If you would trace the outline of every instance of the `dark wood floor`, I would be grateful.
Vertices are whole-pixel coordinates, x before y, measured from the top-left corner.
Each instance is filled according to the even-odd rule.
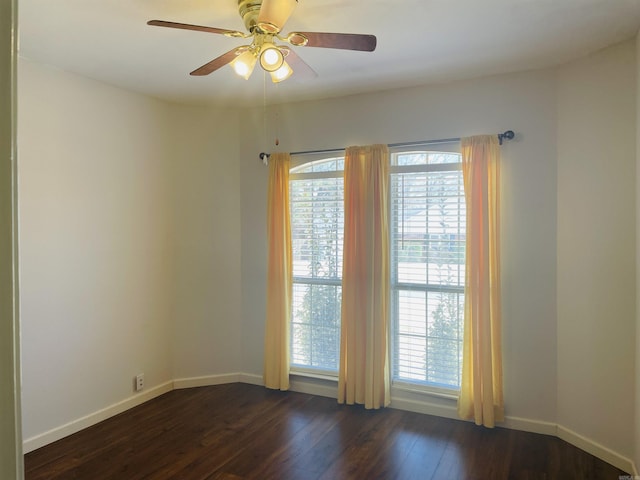
[[[25,455],[26,480],[74,479],[89,480],[179,479],[190,480],[283,479],[326,480],[349,479],[617,479],[623,472],[557,438],[505,429],[485,429],[469,423],[390,409],[368,411],[358,406],[340,406],[332,399],[291,392],[279,392],[244,384],[224,385],[173,391],[85,430]]]

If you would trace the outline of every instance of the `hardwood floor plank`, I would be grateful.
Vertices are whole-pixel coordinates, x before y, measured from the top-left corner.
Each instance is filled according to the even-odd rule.
[[[282,392],[270,392],[272,397],[269,405],[260,412],[255,412],[260,416],[249,424],[235,427],[231,431],[234,437],[223,444],[217,443],[215,447],[217,457],[222,460],[221,467],[227,473],[245,478],[250,474],[252,469],[258,468],[275,448],[289,437],[284,424],[292,409],[309,401],[309,397],[298,394],[289,395]],[[199,460],[189,466],[189,471],[194,473],[194,479],[208,472],[210,462],[203,462]]]
[[[312,451],[320,441],[341,419],[341,415],[336,409],[335,400],[319,397],[310,397],[310,402],[304,406],[307,408],[295,411],[288,420],[287,428],[289,432],[297,431],[291,437],[280,443],[277,447],[259,467],[253,471],[251,476],[255,478],[298,478],[315,479],[321,474],[324,468],[314,471],[304,468],[305,462],[299,461],[302,456]]]
[[[337,478],[355,478],[359,476],[372,479],[385,478],[384,473],[386,466],[386,457],[391,443],[392,433],[401,421],[402,412],[395,410],[387,410],[385,415],[379,415],[380,412],[372,411],[361,411],[360,429],[357,435],[347,443],[347,447],[338,460],[331,465],[320,478],[324,480],[329,480]],[[384,468],[375,464],[380,460],[384,461]],[[362,406],[351,406],[352,409],[362,409]]]
[[[625,473],[557,438],[499,428],[486,429],[470,423],[390,409],[370,411],[358,406],[337,405],[336,400],[293,392],[281,392],[244,384],[229,384],[218,386],[176,390],[24,456],[26,480],[166,480],[254,480],[432,479],[616,479]]]
[[[413,459],[412,453],[417,443],[421,442],[423,438],[416,428],[416,420],[419,415],[399,411],[400,415],[399,421],[393,429],[387,432],[380,447],[377,457],[370,462],[369,467],[365,471],[368,476],[388,479],[400,478],[403,467],[418,461],[427,468],[421,469],[422,478],[430,478],[429,467],[438,463],[443,451],[443,445],[436,440],[432,442],[429,449],[420,452],[419,458]]]
[[[157,463],[157,467],[152,473],[154,478],[178,478],[181,471],[188,471],[191,478],[207,478],[213,472],[223,469],[225,474],[236,474],[227,468],[227,464],[240,452],[246,452],[248,441],[259,434],[260,429],[264,428],[264,419],[278,410],[278,405],[288,398],[278,392],[271,392],[261,388],[258,396],[230,398],[219,407],[218,414],[214,416],[205,410],[198,415],[190,418],[194,426],[190,427],[191,435],[186,435],[181,432],[169,442],[182,445],[182,449],[177,452],[165,452],[163,460]],[[238,415],[237,411],[243,411],[242,415]]]
[[[400,433],[411,434],[415,439],[413,445],[397,474],[396,478],[417,480],[434,478],[438,469],[446,471],[451,470],[448,462],[451,457],[446,455],[450,447],[449,443],[453,430],[449,421],[437,417],[412,414],[410,418],[410,426]],[[461,478],[454,475],[450,478]],[[455,457],[456,465],[459,459]]]

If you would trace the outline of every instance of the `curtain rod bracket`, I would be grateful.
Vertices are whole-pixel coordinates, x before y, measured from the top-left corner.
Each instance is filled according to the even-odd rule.
[[[268,165],[268,160],[270,156],[270,154],[263,152],[262,151],[259,155],[259,157],[262,162],[265,166]]]
[[[503,133],[496,135],[498,136],[499,144],[501,145],[503,144],[503,140],[511,140],[513,139],[515,135],[513,131],[512,130],[508,130]]]

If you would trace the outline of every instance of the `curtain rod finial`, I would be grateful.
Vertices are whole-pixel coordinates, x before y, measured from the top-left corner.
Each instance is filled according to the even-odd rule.
[[[262,151],[259,155],[259,157],[262,162],[265,166],[268,165],[268,160],[270,156],[270,154],[263,152]]]
[[[503,133],[499,134],[498,133],[499,144],[502,145],[504,139],[505,140],[511,140],[515,137],[515,133],[511,130],[508,130]]]

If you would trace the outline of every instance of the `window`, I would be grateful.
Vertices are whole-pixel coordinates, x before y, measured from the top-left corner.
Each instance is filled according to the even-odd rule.
[[[460,158],[459,153],[439,152],[403,152],[393,154],[390,184],[391,210],[391,277],[392,369],[394,382],[420,384],[431,387],[459,389],[461,377],[465,263],[465,203]]]
[[[335,158],[305,164],[290,171],[290,196],[293,263],[293,285],[291,343],[291,364],[293,370],[337,374],[340,350],[341,285],[344,213],[343,198],[343,178],[344,162],[342,158]]]
[[[465,205],[460,154],[454,151],[393,152],[391,159],[390,194],[391,274],[391,368],[394,383],[433,388],[459,389],[461,375],[465,261]],[[290,186],[293,262],[293,303],[291,337],[291,363],[294,372],[337,374],[340,351],[341,278],[344,211],[343,180],[344,160],[340,157],[309,162],[291,169]]]

